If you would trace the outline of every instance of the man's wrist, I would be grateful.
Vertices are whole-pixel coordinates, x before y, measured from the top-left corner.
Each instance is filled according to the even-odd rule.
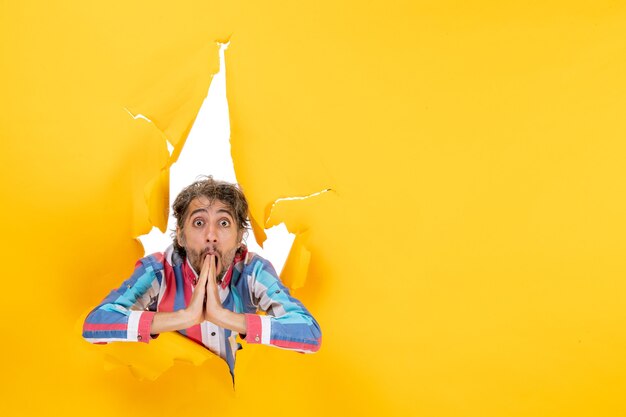
[[[230,311],[220,306],[220,307],[215,308],[207,318],[209,321],[215,324],[220,327],[224,328],[227,321],[227,316]]]
[[[178,316],[178,320],[182,323],[184,327],[182,328],[187,328],[191,327],[196,324],[199,324],[194,322],[194,318],[191,312],[187,309],[180,309],[182,310],[177,310],[176,313]]]
[[[215,315],[214,321],[210,320],[220,327],[242,334],[246,334],[246,320],[244,314],[236,313],[227,309],[221,308]]]

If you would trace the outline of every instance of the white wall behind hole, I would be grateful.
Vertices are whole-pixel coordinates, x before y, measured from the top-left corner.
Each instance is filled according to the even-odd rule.
[[[236,179],[230,149],[230,130],[226,90],[224,61],[224,51],[229,44],[221,44],[220,49],[220,71],[213,77],[207,97],[201,107],[177,162],[173,164],[170,170],[170,214],[173,200],[183,188],[193,182],[201,175],[212,175],[214,178],[236,183]],[[266,230],[267,236],[263,249],[258,246],[251,230],[246,242],[250,251],[255,252],[272,262],[277,272],[281,272],[295,237],[287,231],[285,225],[281,224]],[[155,227],[147,234],[138,237],[142,244],[146,255],[156,252],[162,252],[172,242],[170,234],[175,227],[174,217],[170,215],[166,234],[162,233]],[[172,151],[171,144],[167,148]]]

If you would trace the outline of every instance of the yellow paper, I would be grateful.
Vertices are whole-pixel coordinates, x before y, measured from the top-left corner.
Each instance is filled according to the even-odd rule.
[[[626,7],[618,2],[418,2],[150,1],[93,3],[68,0],[56,2],[3,2],[0,8],[0,113],[2,214],[4,221],[3,267],[1,415],[175,415],[222,414],[445,416],[616,416],[625,414],[626,276],[625,122],[626,72]],[[218,66],[218,42],[228,42],[226,69],[233,160],[238,180],[245,188],[258,241],[268,223],[284,221],[296,234],[294,275],[284,276],[323,327],[323,345],[315,356],[247,344],[238,356],[235,391],[227,371],[218,361],[164,360],[152,376],[138,379],[131,359],[120,366],[105,365],[106,347],[83,342],[76,325],[82,314],[128,277],[143,248],[134,238],[155,226],[165,228],[169,166],[174,164]],[[179,339],[164,357],[186,357],[192,342]],[[273,203],[282,198],[311,195],[327,188],[333,191],[301,201],[282,201],[270,218]],[[123,348],[158,355],[153,344]]]

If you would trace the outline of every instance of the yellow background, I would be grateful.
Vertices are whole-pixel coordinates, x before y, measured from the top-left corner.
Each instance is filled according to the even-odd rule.
[[[0,2],[0,116],[3,240],[0,415],[52,414],[241,415],[336,415],[343,414],[431,416],[614,416],[626,414],[625,249],[626,121],[626,8],[623,2],[592,2],[386,1],[114,1],[99,3],[67,0],[51,2]],[[318,318],[323,330],[323,349],[312,356],[247,344],[238,357],[236,392],[231,389],[225,364],[171,335],[148,345],[90,346],[80,338],[80,322],[85,313],[128,275],[143,252],[135,237],[156,225],[164,229],[167,212],[168,169],[180,151],[218,65],[218,42],[230,40],[226,61],[234,165],[249,198],[256,229],[284,220],[310,254],[308,274],[296,294]],[[273,203],[277,198],[306,195],[326,189],[333,190],[308,200]],[[153,123],[133,119],[128,112],[148,116]],[[139,363],[152,355],[155,362],[144,369]],[[170,159],[165,138],[177,147]]]

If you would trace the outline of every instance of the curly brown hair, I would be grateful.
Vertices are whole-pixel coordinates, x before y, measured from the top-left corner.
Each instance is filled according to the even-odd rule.
[[[223,181],[213,179],[212,175],[197,180],[193,183],[183,189],[177,196],[172,206],[173,212],[178,228],[182,231],[187,214],[188,208],[190,204],[195,198],[204,197],[210,201],[219,200],[230,208],[234,214],[238,229],[245,232],[249,229],[248,210],[248,203],[244,194],[239,185]],[[175,250],[184,256],[186,252],[184,248],[180,246],[176,238],[176,232],[174,229],[172,236]]]

